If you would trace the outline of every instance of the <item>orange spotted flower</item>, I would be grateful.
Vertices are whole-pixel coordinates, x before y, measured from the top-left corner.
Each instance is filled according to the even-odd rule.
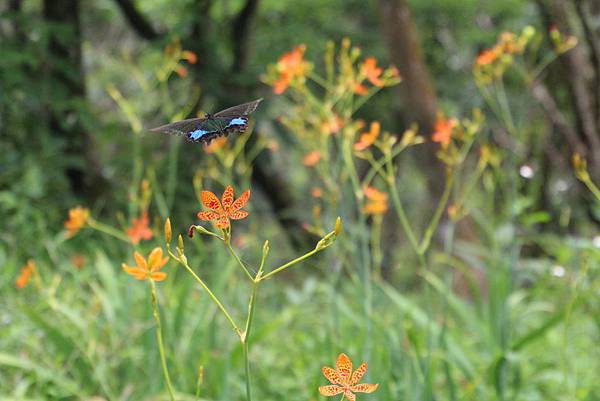
[[[145,259],[138,251],[134,252],[134,256],[137,266],[133,267],[123,263],[122,267],[124,271],[131,275],[137,280],[143,280],[147,278],[156,281],[162,281],[167,277],[167,273],[159,271],[168,261],[168,257],[163,258],[163,250],[159,247],[157,247],[152,250],[147,259]]]
[[[139,218],[133,220],[131,227],[127,229],[127,234],[131,240],[133,244],[137,245],[142,240],[150,240],[153,236],[153,231],[149,227],[149,219],[148,214],[145,210]]]
[[[370,128],[369,132],[363,133],[360,137],[359,141],[353,145],[354,149],[358,151],[364,150],[373,144],[379,135],[380,131],[380,122],[375,121],[370,124]]]
[[[240,209],[245,206],[250,197],[250,190],[246,190],[241,196],[234,201],[234,191],[231,185],[228,185],[223,193],[221,201],[218,198],[212,191],[201,191],[201,203],[211,211],[202,211],[198,213],[198,217],[202,220],[209,221],[216,220],[216,227],[224,229],[230,226],[229,219],[237,220],[242,219],[248,216],[248,212]]]
[[[365,196],[368,200],[363,209],[364,213],[372,215],[376,215],[385,214],[388,208],[388,195],[384,192],[382,192],[373,187],[365,187],[363,191],[364,191]]]
[[[33,259],[29,259],[25,265],[21,269],[19,275],[15,281],[15,285],[17,289],[21,289],[25,287],[28,283],[32,275],[36,271],[35,263]]]
[[[78,206],[69,210],[69,219],[63,224],[68,231],[68,237],[74,236],[87,222],[89,218],[90,214],[89,209]]]
[[[346,399],[350,401],[355,401],[356,397],[355,392],[372,393],[378,388],[378,384],[357,384],[368,369],[368,364],[364,362],[352,373],[352,363],[348,356],[341,352],[336,362],[336,369],[331,368],[326,366],[322,368],[323,375],[333,384],[319,387],[319,393],[324,396],[334,396],[343,393]]]
[[[432,140],[441,144],[442,148],[447,148],[450,143],[453,130],[457,124],[457,120],[454,118],[446,119],[443,115],[439,114],[437,118],[436,122],[434,126],[434,132],[432,136]]]
[[[382,87],[385,83],[379,78],[383,72],[383,68],[377,67],[377,60],[373,57],[368,57],[363,63],[361,68],[363,73],[364,73],[369,81],[375,86]]]
[[[309,63],[303,59],[306,50],[306,46],[302,44],[293,49],[291,52],[286,53],[281,57],[276,65],[276,70],[279,75],[278,79],[273,83],[275,95],[284,93],[291,83],[294,78],[303,78],[310,67],[310,63]]]

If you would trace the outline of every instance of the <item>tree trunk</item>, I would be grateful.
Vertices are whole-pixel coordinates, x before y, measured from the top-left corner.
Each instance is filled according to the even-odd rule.
[[[49,27],[48,56],[46,62],[46,104],[51,134],[63,140],[65,144],[64,151],[67,158],[86,162],[83,167],[81,162],[72,162],[66,171],[73,191],[77,194],[85,196],[91,200],[100,195],[106,182],[102,177],[99,165],[95,158],[91,138],[85,130],[81,116],[85,111],[85,82],[82,67],[80,14],[80,4],[78,0],[44,0],[43,7],[44,17]]]

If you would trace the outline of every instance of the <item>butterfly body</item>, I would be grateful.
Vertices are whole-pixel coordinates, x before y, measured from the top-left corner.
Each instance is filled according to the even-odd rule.
[[[167,133],[168,134],[185,135],[188,140],[194,142],[203,142],[207,144],[219,136],[226,136],[232,133],[243,133],[247,129],[248,123],[248,115],[256,109],[262,100],[262,98],[254,101],[242,104],[226,109],[214,114],[208,114],[203,118],[194,118],[176,122],[152,129],[151,131]]]

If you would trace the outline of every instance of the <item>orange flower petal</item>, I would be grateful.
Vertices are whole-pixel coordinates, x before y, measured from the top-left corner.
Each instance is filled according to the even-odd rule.
[[[334,396],[343,392],[345,390],[341,387],[336,385],[329,385],[325,386],[320,386],[319,389],[319,393],[324,396]]]
[[[147,263],[145,259],[141,254],[136,251],[135,253],[134,251],[134,257],[136,261],[137,266],[141,269],[148,271],[148,267]]]
[[[322,371],[325,377],[333,384],[341,384],[340,376],[338,374],[333,368],[328,367],[324,367],[323,366]]]
[[[220,218],[215,223],[217,227],[223,229],[229,227],[230,224],[229,221],[228,217],[224,216]]]
[[[361,383],[363,384],[358,384],[350,387],[351,391],[358,392],[367,393],[371,393],[373,392],[378,388],[378,384],[373,384]]]
[[[152,280],[157,281],[162,281],[167,278],[167,273],[165,272],[152,272],[150,276]]]
[[[147,263],[149,267],[150,271],[153,271],[154,266],[159,262],[162,257],[162,253],[163,253],[162,249],[159,247],[155,247],[151,252],[148,257]]]
[[[203,205],[208,208],[216,212],[221,213],[223,210],[221,203],[217,197],[213,192],[209,191],[202,191],[201,194],[201,200]]]
[[[216,213],[211,211],[202,211],[197,214],[197,215],[199,219],[207,221],[214,220],[218,218],[219,216],[220,215]]]
[[[376,201],[387,201],[388,197],[388,195],[384,192],[380,191],[373,187],[369,186],[362,189],[365,195],[369,200]]]
[[[336,369],[340,378],[343,383],[348,383],[352,372],[352,362],[346,354],[342,353],[338,357],[336,364]]]
[[[350,401],[354,401],[356,400],[356,396],[349,390],[345,390],[344,393],[345,397]]]
[[[250,197],[250,190],[246,190],[239,198],[235,200],[235,201],[231,206],[230,210],[232,211],[236,211],[240,209],[245,206],[248,201]]]
[[[363,362],[354,372],[350,380],[350,385],[354,385],[360,381],[360,380],[364,375],[368,368],[368,367],[367,363]]]
[[[228,185],[224,191],[222,197],[221,203],[223,208],[227,210],[232,204],[234,199],[234,191],[232,186]]]
[[[123,263],[122,266],[123,270],[127,273],[133,276],[135,279],[140,280],[144,280],[147,276],[148,272],[145,270],[138,267],[133,267],[126,265],[128,264]]]
[[[233,212],[228,215],[229,218],[235,220],[239,220],[244,218],[248,216],[250,214],[246,211],[240,210]]]

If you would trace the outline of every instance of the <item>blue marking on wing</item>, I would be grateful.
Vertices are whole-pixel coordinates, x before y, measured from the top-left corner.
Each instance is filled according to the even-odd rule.
[[[231,120],[226,127],[227,128],[228,128],[235,125],[245,125],[247,122],[247,120],[243,118],[235,118]]]
[[[189,138],[195,140],[196,140],[210,132],[210,131],[205,130],[201,129],[199,129],[189,133]]]

